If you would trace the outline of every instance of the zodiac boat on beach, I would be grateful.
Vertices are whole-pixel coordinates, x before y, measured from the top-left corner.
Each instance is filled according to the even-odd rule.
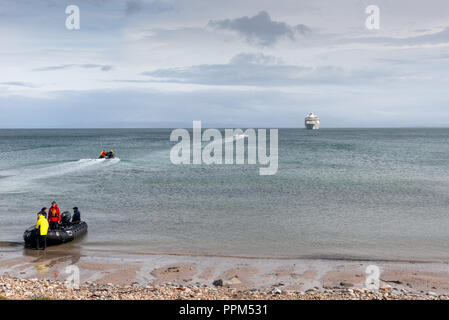
[[[46,240],[48,246],[52,245],[56,245],[72,241],[86,234],[88,229],[88,224],[84,221],[79,221],[81,222],[68,223],[54,230],[48,230]],[[34,225],[25,230],[23,236],[24,240],[27,247],[36,247],[37,232],[39,231]]]

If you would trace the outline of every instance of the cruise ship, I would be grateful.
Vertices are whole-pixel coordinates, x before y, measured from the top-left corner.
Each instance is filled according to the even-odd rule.
[[[306,129],[311,129],[311,130],[315,129],[319,129],[320,124],[320,120],[319,117],[312,112],[308,114],[305,119],[305,125]]]

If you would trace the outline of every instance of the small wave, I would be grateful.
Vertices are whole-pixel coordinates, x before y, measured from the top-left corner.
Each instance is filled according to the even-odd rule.
[[[23,243],[19,242],[7,241],[0,241],[0,247],[14,247],[23,246]]]

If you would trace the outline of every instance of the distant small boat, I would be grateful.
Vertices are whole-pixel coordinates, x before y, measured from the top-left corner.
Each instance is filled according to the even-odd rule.
[[[113,159],[115,158],[115,154],[107,154],[104,156],[99,156],[98,160],[99,159]]]
[[[312,112],[305,117],[305,125],[306,129],[312,130],[319,129],[320,125],[320,121],[319,117]]]

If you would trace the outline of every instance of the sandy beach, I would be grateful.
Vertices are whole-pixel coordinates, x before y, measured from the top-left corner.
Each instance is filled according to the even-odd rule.
[[[76,246],[49,247],[45,252],[28,249],[18,250],[5,250],[0,253],[0,296],[9,299],[26,299],[38,297],[46,297],[60,299],[264,299],[447,299],[449,292],[448,264],[444,262],[396,261],[357,261],[322,259],[274,259],[242,257],[191,256],[110,252],[99,252],[82,249]],[[365,283],[367,275],[366,268],[371,265],[379,266],[380,272],[379,290],[370,290]],[[73,270],[74,265],[79,272],[79,284],[82,289],[73,291],[67,288],[67,280]],[[109,294],[97,294],[105,288],[109,288]],[[37,284],[32,286],[26,285],[28,282]]]

